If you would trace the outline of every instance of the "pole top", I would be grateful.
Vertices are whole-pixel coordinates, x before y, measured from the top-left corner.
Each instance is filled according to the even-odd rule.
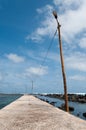
[[[57,12],[55,11],[53,11],[53,14],[54,16],[56,20],[58,16],[57,17]]]

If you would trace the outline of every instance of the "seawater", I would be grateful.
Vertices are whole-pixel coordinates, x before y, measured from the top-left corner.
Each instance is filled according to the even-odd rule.
[[[14,101],[22,96],[22,94],[0,94],[0,109],[1,109],[7,105]]]
[[[69,114],[72,114],[82,119],[86,120],[85,116],[84,118],[83,115],[84,112],[85,114],[86,110],[86,103],[70,102],[69,100],[69,106],[70,106],[74,107],[74,111]],[[64,102],[64,100],[61,100],[57,98],[52,98],[47,96],[43,96],[37,95],[38,98],[44,100],[44,101],[48,101],[49,103],[54,102],[55,102],[55,107],[61,107],[61,106]]]

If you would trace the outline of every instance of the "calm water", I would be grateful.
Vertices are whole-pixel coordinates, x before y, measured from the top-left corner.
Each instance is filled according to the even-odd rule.
[[[69,102],[69,106],[70,106],[74,107],[74,111],[70,113],[81,118],[82,119],[86,120],[85,116],[84,118],[83,115],[83,113],[86,112],[86,103],[81,104],[83,103],[73,102]],[[58,107],[60,107],[64,102],[64,101],[56,98],[52,98],[50,97],[37,95],[37,97],[46,101],[49,101],[49,103],[54,102],[55,102],[55,106]]]
[[[4,107],[17,99],[23,95],[20,94],[0,94],[0,109],[2,109]]]

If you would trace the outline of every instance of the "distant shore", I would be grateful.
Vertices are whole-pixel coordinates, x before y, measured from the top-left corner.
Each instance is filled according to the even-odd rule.
[[[68,94],[68,101],[77,102],[82,103],[86,103],[86,94],[83,95],[79,94]],[[62,94],[47,94],[44,96],[48,96],[54,98],[64,99],[64,95]]]

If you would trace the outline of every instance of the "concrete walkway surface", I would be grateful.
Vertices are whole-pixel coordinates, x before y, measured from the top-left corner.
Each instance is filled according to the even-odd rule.
[[[0,130],[86,130],[86,121],[80,119],[59,109],[49,104],[38,99],[33,96],[29,95],[25,95],[15,101],[9,105],[0,110]]]

